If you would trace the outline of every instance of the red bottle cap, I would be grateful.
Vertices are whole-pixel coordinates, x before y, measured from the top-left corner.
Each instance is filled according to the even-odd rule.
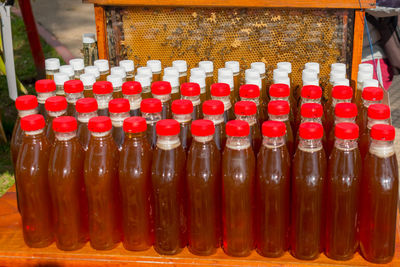
[[[52,80],[47,79],[44,79],[36,81],[35,85],[35,89],[37,93],[44,93],[51,92],[56,90],[56,85],[54,81]]]
[[[248,123],[248,122],[240,120],[230,120],[232,121],[228,121],[226,125],[226,134],[230,136],[239,137],[241,137],[248,136],[250,132],[250,127]]]
[[[300,125],[299,132],[300,137],[304,139],[319,139],[323,137],[323,127],[320,123],[310,122],[305,122]]]
[[[131,133],[136,133],[145,132],[147,128],[146,118],[135,116],[132,117],[126,118],[123,123],[123,128],[124,132]]]
[[[78,80],[69,80],[64,83],[64,89],[65,93],[78,93],[83,92],[84,88],[82,81]]]
[[[183,83],[181,86],[181,95],[186,96],[196,96],[200,95],[200,88],[199,84],[195,83]]]
[[[211,85],[211,95],[213,96],[220,97],[229,96],[230,94],[230,87],[228,84],[224,83],[215,83]]]
[[[359,128],[357,124],[353,123],[343,122],[344,123],[339,123],[335,125],[335,136],[338,138],[346,140],[353,140],[358,138],[359,136]]]
[[[302,98],[313,99],[318,99],[322,97],[322,91],[321,87],[314,85],[305,85],[307,86],[303,86],[301,90],[301,96]]]
[[[189,114],[193,112],[193,103],[189,100],[181,99],[179,100],[174,100],[172,103],[171,109],[174,114]]]
[[[43,116],[39,114],[32,114],[34,115],[29,115],[21,118],[20,125],[22,130],[25,131],[36,131],[44,128],[46,124]]]
[[[89,131],[94,132],[106,132],[111,130],[112,129],[112,125],[111,120],[109,117],[105,116],[99,116],[89,119],[88,126]]]
[[[260,90],[258,86],[257,85],[249,84],[244,84],[246,85],[242,85],[239,90],[239,94],[241,98],[258,98],[260,95]]]
[[[222,101],[218,100],[208,100],[204,102],[202,106],[203,113],[207,115],[220,115],[224,113],[224,105]]]
[[[317,103],[303,103],[301,107],[301,116],[305,118],[318,118],[322,117],[323,113],[323,108],[321,104]]]
[[[257,113],[257,107],[255,103],[251,101],[238,101],[235,105],[234,110],[236,115],[242,115],[246,116],[253,115]]]
[[[77,112],[80,113],[88,113],[97,111],[98,107],[98,106],[97,102],[95,98],[80,98],[82,99],[78,99],[75,106]]]
[[[15,102],[16,109],[21,111],[24,110],[29,110],[34,109],[38,106],[38,102],[36,96],[32,95],[24,95],[19,97],[18,96]]]
[[[199,136],[208,136],[213,135],[215,131],[215,127],[212,121],[208,120],[206,120],[200,119],[202,120],[197,120],[193,121],[191,127],[191,131],[192,135]]]
[[[152,83],[151,88],[151,90],[152,94],[159,95],[166,95],[171,93],[172,88],[170,83],[166,81],[159,81]]]
[[[364,100],[371,101],[379,101],[383,99],[383,91],[381,88],[377,87],[365,87],[362,92],[362,97]]]
[[[77,122],[75,118],[71,116],[62,116],[55,118],[53,121],[53,125],[52,125],[54,132],[58,132],[63,133],[71,132],[77,130]]]
[[[271,97],[282,98],[289,97],[290,93],[290,87],[286,84],[273,84],[270,86],[269,93]]]
[[[375,124],[377,125],[372,126],[371,133],[371,138],[375,140],[384,141],[393,141],[395,137],[395,128],[391,125],[379,124]]]
[[[93,93],[96,94],[111,94],[113,91],[113,87],[111,82],[105,81],[98,81],[93,84]]]
[[[45,108],[47,111],[58,112],[56,111],[61,111],[66,109],[68,104],[65,98],[66,97],[58,96],[53,96],[48,98],[47,98],[45,102]]]
[[[119,98],[117,99],[113,99],[110,101],[108,106],[110,114],[111,113],[120,113],[129,112],[130,110],[130,104],[128,99],[123,98]]]
[[[388,105],[382,104],[373,104],[368,107],[368,117],[372,119],[379,120],[386,120],[390,118],[390,109]]]
[[[136,81],[128,81],[124,83],[123,82],[122,89],[122,93],[125,95],[133,95],[140,94],[142,91],[142,87],[140,83]]]
[[[167,136],[178,135],[180,132],[180,125],[176,120],[172,119],[163,119],[165,120],[161,120],[156,123],[156,130],[157,134],[163,136]]]
[[[356,104],[352,103],[337,103],[335,107],[335,116],[341,118],[352,118],[357,116],[357,112],[358,113]]]
[[[280,137],[285,135],[286,133],[286,126],[284,122],[278,121],[265,121],[262,125],[262,132],[263,136],[270,137]]]
[[[353,95],[353,91],[351,87],[349,86],[334,86],[332,89],[332,97],[336,99],[344,100],[347,99],[351,99]]]
[[[288,101],[280,100],[273,100],[275,101],[270,101],[268,104],[268,113],[272,115],[285,115],[289,114],[290,111],[290,107]]]
[[[140,106],[141,112],[146,113],[158,113],[162,111],[162,105],[161,100],[153,98],[150,98],[142,100]]]

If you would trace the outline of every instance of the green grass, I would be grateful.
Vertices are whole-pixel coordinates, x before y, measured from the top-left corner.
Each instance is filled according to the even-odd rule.
[[[14,184],[13,171],[11,160],[9,142],[11,138],[13,126],[17,116],[13,101],[8,96],[8,90],[6,78],[3,74],[0,77],[0,114],[2,123],[7,136],[8,142],[6,143],[0,143],[0,197]],[[12,32],[14,52],[14,57],[16,74],[19,79],[24,85],[30,94],[34,94],[34,84],[37,79],[37,75],[27,36],[26,33],[25,26],[22,19],[16,16],[12,15]],[[60,58],[62,65],[64,62],[54,49],[42,40],[41,41],[45,58],[56,57]]]

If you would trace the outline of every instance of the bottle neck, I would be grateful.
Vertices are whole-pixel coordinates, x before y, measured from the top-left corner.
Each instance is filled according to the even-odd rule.
[[[79,92],[81,93],[67,93],[66,95],[66,99],[68,103],[73,104],[75,105],[77,101],[78,100],[84,97],[83,92]]]
[[[270,101],[277,101],[275,100],[281,101],[285,101],[289,103],[289,107],[290,105],[289,97],[271,97]]]
[[[26,136],[28,136],[32,138],[37,138],[41,136],[44,132],[44,129],[38,129],[40,130],[32,131],[25,131]]]
[[[252,126],[256,124],[257,123],[257,119],[255,114],[253,115],[236,115],[236,117],[238,120],[242,120],[248,122],[249,125]]]
[[[301,97],[301,102],[302,104],[309,103],[316,103],[321,104],[321,98],[313,99]]]
[[[55,132],[55,137],[57,141],[66,141],[71,140],[71,139],[76,137],[76,131],[71,131],[73,132],[68,132],[64,133],[60,132]]]
[[[112,99],[112,94],[94,94],[94,97],[97,101],[98,105],[98,109],[106,109],[108,108],[108,104]]]
[[[111,129],[110,131],[102,132],[91,132],[91,135],[96,138],[103,138],[109,136],[111,136]]]
[[[122,87],[120,86],[116,86],[114,87],[113,88],[113,92],[118,92],[122,91]]]
[[[335,104],[342,103],[351,103],[351,99],[340,99],[332,98],[332,103],[331,105],[333,108],[337,105]]]
[[[313,118],[302,117],[301,119],[301,123],[310,122],[315,122],[321,124],[322,124],[322,119],[321,117]]]
[[[161,149],[164,150],[170,150],[176,148],[180,146],[180,140],[178,135],[167,136],[157,135],[157,139],[156,146]]]
[[[182,94],[182,99],[190,100],[192,102],[193,106],[201,105],[200,104],[200,97],[199,95],[195,96],[183,96]]]
[[[130,117],[130,113],[128,112],[124,112],[122,113],[110,113],[110,117],[113,127],[121,127],[123,126],[123,122],[125,119]]]
[[[88,123],[90,119],[97,116],[97,111],[93,111],[95,112],[83,113],[78,113],[78,114],[77,118],[79,122],[84,123]]]
[[[369,117],[368,116],[367,128],[370,130],[374,125],[379,124],[384,124],[388,125],[390,124],[389,119],[384,120],[380,120],[372,119]]]
[[[146,119],[146,123],[149,124],[154,124],[158,121],[161,120],[161,114],[160,112],[156,113],[148,113],[142,112],[142,117]]]
[[[364,100],[363,98],[363,107],[367,109],[370,105],[374,104],[378,104],[382,102],[380,101],[374,101]]]
[[[146,132],[133,133],[125,132],[125,141],[130,141],[137,142],[146,140]]]
[[[263,144],[266,148],[273,149],[280,147],[284,145],[285,145],[285,136],[275,137],[270,137],[264,136],[263,139],[262,145]]]
[[[133,95],[124,95],[124,98],[129,100],[131,110],[135,110],[140,108],[140,104],[142,100],[141,95],[139,94],[135,94]]]
[[[38,113],[38,109],[36,107],[35,109],[25,110],[18,110],[18,115],[21,119],[22,118],[26,116],[36,114]]]
[[[213,139],[213,135],[205,136],[197,136],[193,135],[193,140],[199,143],[208,143],[212,141]]]
[[[170,94],[160,95],[153,94],[153,97],[160,100],[162,103],[169,101],[171,99],[171,95]]]
[[[224,109],[225,111],[230,109],[231,108],[231,104],[229,96],[218,97],[216,96],[212,96],[213,101],[214,100],[218,100],[222,102],[223,102],[224,106]]]
[[[299,145],[299,149],[306,152],[310,152],[310,153],[318,151],[322,149],[322,143],[321,139],[306,139],[300,138]]]
[[[190,114],[173,114],[173,119],[174,119],[180,123],[187,123],[191,121],[192,117],[193,116],[189,113]]]
[[[334,144],[336,148],[344,151],[348,151],[353,150],[358,148],[358,144],[357,139],[351,140],[342,139],[338,138],[335,137],[335,144]]]
[[[56,117],[63,116],[65,113],[66,115],[66,109],[59,111],[47,111],[48,116],[54,118],[58,118]]]
[[[37,93],[37,99],[39,104],[45,104],[45,102],[48,98],[56,95],[56,92],[54,91],[50,92],[42,93]]]
[[[381,141],[372,139],[371,142],[369,149],[369,152],[374,155],[380,158],[386,158],[394,155],[395,154],[394,143],[393,141]]]
[[[334,126],[335,125],[339,123],[345,122],[354,123],[356,122],[356,117],[345,118],[341,117],[335,116]]]
[[[242,101],[249,101],[254,102],[258,107],[260,103],[259,98],[246,98],[242,97],[242,99],[241,97]]]
[[[231,149],[238,150],[246,149],[250,147],[251,145],[248,136],[240,137],[231,136],[227,136],[226,146]]]
[[[224,122],[224,119],[223,114],[213,115],[203,114],[204,116],[202,117],[206,120],[209,120],[213,122],[215,126],[216,125]]]
[[[289,120],[289,116],[288,114],[282,115],[275,115],[269,114],[269,120],[276,121],[280,121],[285,122]]]

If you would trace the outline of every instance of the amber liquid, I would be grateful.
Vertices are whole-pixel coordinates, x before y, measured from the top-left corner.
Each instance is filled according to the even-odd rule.
[[[360,133],[364,133],[366,131],[367,127],[368,114],[367,116],[368,107],[362,105],[360,110],[359,111],[358,115],[356,119],[356,123],[357,123],[359,127],[359,131]]]
[[[218,149],[213,141],[203,142],[193,141],[192,145],[188,153],[187,170],[188,222],[188,231],[189,249],[193,254],[200,255],[209,255],[214,254],[220,245],[221,229],[221,222],[220,218],[221,210],[221,201],[220,194],[221,190],[220,163],[221,157]]]
[[[384,158],[368,153],[364,161],[364,168],[361,192],[365,192],[361,195],[360,205],[360,247],[362,255],[369,261],[375,263],[388,263],[393,259],[395,248],[397,201],[398,203],[398,166],[395,154],[391,156]]]
[[[210,100],[211,98],[211,86],[214,82],[214,79],[212,75],[211,76],[207,75],[206,78],[206,94],[202,97],[205,99],[202,99],[202,103],[206,100]]]
[[[113,126],[112,131],[112,136],[119,151],[121,151],[124,141],[125,135],[125,131],[124,133],[123,127],[117,127]]]
[[[22,142],[23,136],[23,132],[20,126],[20,117],[18,116],[14,126],[11,140],[10,145],[11,154],[12,158],[12,162],[14,171],[16,170],[16,164],[19,150]]]
[[[324,151],[322,148],[314,152],[310,152],[304,151],[298,148],[294,156],[292,172],[292,194],[291,217],[291,252],[294,257],[303,260],[309,260],[316,259],[322,250],[323,220],[323,206],[324,180],[326,176],[326,159]]]
[[[30,247],[37,248],[41,248],[49,246],[54,241],[53,230],[53,221],[50,191],[48,181],[48,176],[49,144],[44,133],[34,135],[24,135],[16,164],[15,172],[18,191],[18,199],[22,222],[23,235],[25,243]]]
[[[170,119],[172,118],[171,103],[172,103],[171,99],[165,102],[162,102],[162,108],[161,115],[161,119]]]
[[[93,98],[94,96],[92,88],[91,90],[89,90],[85,89],[83,92],[85,98]]]
[[[88,149],[86,153],[84,169],[85,169],[85,181],[89,211],[89,230],[91,246],[95,249],[100,250],[108,250],[116,247],[121,238],[121,208],[119,187],[118,174],[118,165],[119,157],[117,148],[110,134],[102,137],[91,136]]]
[[[359,201],[361,165],[360,153],[357,148],[346,151],[335,147],[329,159],[328,174],[326,182],[326,207],[325,212],[326,216],[325,229],[325,252],[328,257],[337,260],[348,260],[352,258],[358,246],[357,228]]]
[[[89,143],[91,136],[90,132],[88,129],[88,123],[85,123],[78,121],[77,136],[81,144],[84,151],[87,151]]]
[[[153,82],[161,81],[161,72],[157,73],[153,73],[152,78],[152,82]]]
[[[123,243],[125,249],[134,251],[145,250],[151,247],[153,241],[151,220],[150,217],[152,212],[151,201],[151,165],[152,157],[151,148],[146,139],[144,134],[127,134],[124,144],[120,153],[119,170],[120,189],[122,198],[122,216],[123,236],[124,236]]]
[[[285,134],[286,140],[286,144],[290,155],[293,156],[295,151],[295,144],[294,135],[292,130],[291,125],[289,120],[284,121],[284,122],[286,126],[286,136]]]
[[[54,230],[57,247],[62,250],[76,250],[82,248],[88,240],[88,217],[87,202],[84,183],[84,152],[77,138],[75,137],[67,141],[61,141],[57,139],[52,147],[49,159],[48,177],[52,202],[54,221]]]
[[[45,78],[46,79],[50,80],[54,80],[54,73],[50,74],[46,73]]]
[[[234,98],[235,102],[240,101],[239,89],[240,87],[240,83],[239,79],[240,81],[239,73],[235,74],[234,74],[233,78],[234,84]]]
[[[106,72],[100,72],[99,82],[100,81],[107,81],[107,76],[111,74],[110,73],[109,71],[104,71]]]
[[[132,110],[131,108],[130,112],[130,116],[141,116],[142,115],[139,107],[138,109],[137,109]]]
[[[243,257],[249,255],[254,247],[254,233],[255,199],[254,190],[255,192],[255,158],[251,147],[239,150],[237,150],[226,147],[223,152],[222,167],[222,209],[223,231],[223,248],[226,254],[230,256]]]
[[[75,105],[72,103],[68,103],[67,110],[67,116],[72,116],[76,118],[77,118],[77,114],[78,116],[76,109],[75,110]]]
[[[192,119],[193,121],[198,119],[202,119],[203,118],[202,113],[200,102],[198,105],[194,105],[193,108],[194,108],[192,114]]]
[[[361,156],[361,160],[364,160],[368,152],[370,143],[370,130],[368,129],[366,129],[366,132],[362,133],[359,139],[359,148]]]
[[[258,123],[254,123],[254,124],[250,126],[250,130],[249,139],[251,143],[252,147],[253,150],[255,155],[258,155],[258,152],[260,148],[262,140],[261,131],[259,126]]]
[[[225,123],[223,122],[222,122],[218,124],[214,124],[215,128],[214,137],[214,141],[219,151],[223,151],[225,147],[226,141]]]
[[[179,84],[182,85],[183,83],[187,83],[187,75],[186,74],[183,76],[179,76]]]
[[[112,95],[113,99],[123,98],[123,94],[122,91],[114,91]]]
[[[182,147],[186,153],[189,149],[192,141],[191,128],[191,121],[187,122],[184,122],[180,123],[180,130],[179,137]]]
[[[171,101],[177,100],[181,98],[179,90],[177,93],[171,93]]]
[[[155,238],[154,249],[159,253],[165,255],[171,255],[179,253],[186,244],[186,237],[187,231],[186,227],[185,176],[185,153],[181,146],[176,148],[165,150],[158,147],[153,151],[152,168],[152,184],[155,210],[154,214],[155,232]]]
[[[152,123],[147,123],[146,135],[147,137],[148,142],[153,150],[154,147],[155,149],[157,139],[156,128],[156,122]]]
[[[104,108],[106,109],[98,109],[97,113],[98,111],[98,116],[109,116],[109,113],[108,108]]]
[[[52,125],[55,118],[56,117],[48,116],[46,123],[45,132],[46,132],[46,136],[50,144],[53,144],[55,139],[55,136]],[[65,116],[65,113],[64,114]]]
[[[223,115],[224,119],[225,124],[226,123],[231,120],[234,120],[235,118],[234,112],[232,107],[230,108],[229,109],[224,111]]]
[[[261,255],[267,257],[279,257],[288,249],[289,245],[290,199],[290,157],[286,146],[284,145],[274,148],[263,145],[260,150],[257,160],[256,193],[257,198],[256,227],[256,242],[257,252]]]
[[[45,108],[45,104],[44,103],[42,104],[40,103],[38,104],[39,108],[39,114],[40,114],[44,117],[47,122],[48,119],[48,115]]]

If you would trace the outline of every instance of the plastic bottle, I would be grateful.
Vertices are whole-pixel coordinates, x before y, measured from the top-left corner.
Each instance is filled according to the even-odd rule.
[[[110,117],[112,124],[112,129],[111,133],[119,151],[122,149],[122,146],[124,142],[124,138],[125,136],[123,128],[123,121],[129,117],[130,117],[130,109],[129,100],[128,100],[124,98],[116,98],[118,99],[114,99],[109,102],[109,109]]]
[[[124,68],[123,67],[115,66],[117,67],[112,67],[110,70],[110,74],[113,75],[117,75],[121,76],[122,80],[122,83],[125,83],[126,81],[126,72]]]
[[[79,80],[81,75],[84,73],[84,59],[80,58],[74,58],[69,61],[69,64],[73,67],[74,73],[74,79]]]
[[[77,132],[77,136],[81,144],[84,151],[87,151],[90,139],[91,134],[88,128],[88,123],[90,119],[97,116],[97,112],[98,108],[97,101],[93,98],[82,98],[77,101],[76,106],[78,125]]]
[[[205,71],[206,75],[206,96],[204,100],[201,102],[203,102],[207,99],[211,99],[211,86],[214,82],[213,72],[214,70],[214,66],[213,61],[200,61],[199,64],[199,68],[203,69]]]
[[[235,111],[236,119],[245,121],[249,124],[250,128],[250,132],[249,136],[248,136],[254,152],[256,156],[257,155],[260,148],[262,139],[261,134],[260,126],[256,117],[257,107],[255,103],[250,101],[240,101],[235,104]]]
[[[161,61],[159,60],[148,60],[147,63],[147,67],[149,67],[151,69],[152,73],[152,81],[155,82],[160,81],[161,79],[161,69],[162,71]]]
[[[139,67],[137,70],[137,75],[140,76],[147,76],[150,80],[150,85],[153,81],[153,73],[151,69],[152,68],[146,67]],[[144,85],[141,86],[144,87]]]
[[[187,77],[187,62],[184,60],[176,60],[172,62],[172,66],[179,70],[179,83],[182,84],[188,82]]]
[[[270,101],[268,105],[268,112],[269,120],[276,121],[281,121],[285,123],[286,127],[286,133],[285,137],[287,148],[288,146],[289,154],[292,156],[294,153],[294,137],[293,132],[291,128],[289,117],[289,113],[290,109],[288,101],[276,100],[274,101]]]
[[[240,98],[243,101],[251,101],[255,103],[257,107],[257,118],[260,126],[262,123],[268,119],[267,111],[260,103],[260,91],[258,86],[256,85],[250,84],[241,85],[239,90]]]
[[[229,61],[225,62],[225,68],[231,69],[233,74],[234,88],[234,94],[235,102],[240,100],[239,94],[240,82],[240,75],[239,77],[240,71],[240,63],[237,61]]]
[[[46,136],[48,139],[50,144],[54,144],[54,137],[55,139],[53,128],[52,130],[52,125],[54,118],[56,118],[60,116],[65,116],[67,112],[67,102],[65,98],[61,96],[52,96],[54,97],[50,97],[46,100],[45,105],[46,111],[48,115],[47,117],[45,131]]]
[[[95,76],[96,81],[100,81],[100,72],[97,66],[86,66],[84,69],[85,74],[93,74],[91,75]]]
[[[325,126],[325,130],[329,133],[334,123],[334,113],[336,104],[341,103],[351,103],[353,96],[353,91],[351,87],[349,86],[335,86],[332,88],[331,95],[331,100],[330,102],[328,101],[326,106],[325,107],[326,121]]]
[[[99,81],[106,81],[107,76],[110,74],[109,65],[109,64],[108,60],[103,59],[99,59],[94,61],[94,67],[95,65],[98,69],[100,74]]]
[[[68,104],[67,111],[67,115],[70,116],[77,118],[76,105],[77,100],[78,100],[84,97],[83,93],[84,89],[83,83],[79,80],[72,80],[65,82],[64,86],[65,90],[66,98]]]
[[[141,84],[142,88],[142,99],[152,98],[151,87],[151,79],[149,76],[143,75],[136,75],[135,77],[135,81],[139,82]]]
[[[171,107],[173,115],[173,119],[179,122],[180,126],[180,131],[179,136],[182,147],[186,153],[188,151],[192,140],[191,132],[190,132],[192,122],[193,106],[192,102],[190,100],[182,99],[180,100],[174,100],[172,103],[172,107]]]
[[[301,123],[310,122],[314,122],[323,125],[322,120],[323,112],[323,108],[321,104],[315,103],[306,103],[302,105],[301,110]],[[327,152],[327,139],[325,134],[325,130],[324,128],[324,133],[322,139],[321,139],[325,152]],[[296,135],[295,143],[294,147],[297,147],[299,143],[300,139],[299,134],[299,130]],[[328,154],[326,153],[326,155],[330,155]]]
[[[129,100],[130,108],[130,115],[133,116],[141,116],[140,108],[140,104],[142,100],[141,94],[142,92],[142,88],[140,83],[135,81],[129,81],[122,84],[122,91],[123,97]]]
[[[45,60],[45,61],[46,79],[53,80],[54,78],[54,74],[59,72],[60,64],[60,60],[57,58],[49,58]]]
[[[221,101],[224,105],[224,120],[226,124],[229,121],[234,119],[234,113],[230,99],[230,88],[228,84],[222,83],[216,83],[212,85],[211,86],[211,97],[213,100],[217,100]]]
[[[225,68],[221,68],[219,69],[218,70],[218,83],[224,83],[229,85],[230,91],[230,100],[233,105],[235,103],[234,90],[234,82],[233,73],[231,69]],[[211,93],[211,99],[212,97],[212,91]]]
[[[109,82],[111,82],[113,89],[113,93],[112,95],[113,99],[121,98],[123,97],[122,90],[122,85],[123,81],[121,76],[116,74],[110,74],[112,75],[108,75],[106,79]]]
[[[250,64],[251,68],[257,70],[260,76],[262,83],[261,87],[260,88],[260,93],[261,99],[266,99],[267,97],[267,91],[266,86],[267,82],[266,73],[266,64],[263,62],[254,62]]]
[[[292,129],[294,129],[295,125],[294,118],[294,114],[297,114],[297,107],[295,102],[294,99],[291,99],[290,94],[290,89],[289,85],[285,84],[272,84],[269,89],[270,99],[270,101],[278,100],[287,101],[289,104],[290,109],[289,116],[290,121]]]
[[[192,120],[202,119],[201,105],[200,96],[200,86],[196,83],[185,83],[181,85],[181,91],[182,99],[190,100],[191,101],[193,105]]]
[[[302,104],[307,103],[317,103],[322,104],[321,100],[322,96],[322,91],[321,87],[314,85],[306,85],[301,88],[301,97],[299,101],[298,107],[297,114],[295,117],[295,120],[296,130],[298,129],[301,121],[301,115],[300,113]],[[325,122],[325,120],[322,121]]]
[[[204,101],[208,100],[206,99],[211,99],[211,96],[208,98],[207,94],[208,94],[206,90],[206,79],[202,76],[197,75],[193,76],[193,74],[190,78],[190,83],[194,83],[199,85],[200,89],[200,102],[201,104],[205,102]]]
[[[141,103],[140,107],[142,115],[146,120],[147,124],[147,129],[146,131],[147,139],[152,148],[155,148],[157,139],[156,130],[156,124],[161,118],[162,104],[160,100],[159,99],[151,98],[147,98],[149,99],[144,99]]]
[[[377,104],[382,102],[383,96],[383,91],[381,88],[377,87],[367,87],[363,89],[362,94],[362,104],[360,109],[359,110],[359,114],[357,118],[357,123],[360,129],[360,133],[364,133],[366,128],[367,128],[367,122],[368,114],[367,116],[368,107],[373,104]]]
[[[126,73],[126,80],[129,81],[133,81],[134,79],[134,62],[131,60],[122,60],[119,62],[119,66],[124,68],[124,69]]]
[[[113,95],[113,90],[112,83],[107,81],[100,81],[93,84],[93,91],[94,97],[96,100],[98,104],[98,115],[101,116],[107,116],[109,115],[108,106],[110,100],[112,100]]]
[[[214,141],[219,151],[223,151],[226,141],[225,125],[224,116],[224,105],[222,101],[216,100],[208,100],[203,103],[203,104],[202,108],[204,117],[205,120],[209,120],[213,122],[214,124],[215,129],[214,134]]]
[[[169,82],[161,81],[157,81],[152,84],[151,89],[153,97],[160,100],[162,103],[162,107],[161,118],[164,119],[168,119],[172,118],[171,107],[171,102],[172,104],[171,97],[171,86]]]
[[[84,92],[83,90],[84,97],[93,97],[93,85],[96,81],[96,79],[94,75],[93,74],[85,73],[80,75],[80,80],[82,81],[84,88]]]
[[[362,96],[363,84],[365,80],[368,80],[373,79],[373,72],[368,71],[364,70],[359,70],[357,76],[357,82],[355,100],[355,102],[359,108],[362,104]]]
[[[41,114],[46,120],[47,118],[47,113],[45,109],[45,101],[50,97],[55,96],[56,90],[56,86],[54,81],[52,80],[47,79],[45,80],[40,80],[36,81],[35,86],[35,90],[37,94],[37,98],[39,105],[39,114]]]
[[[72,80],[75,79],[75,72],[72,66],[70,65],[62,65],[61,67],[60,65],[59,73],[63,73],[67,74],[68,78],[68,80]]]
[[[64,83],[69,80],[70,80],[67,74],[59,72],[60,73],[55,73],[53,77],[54,81],[56,85],[56,95],[63,96],[65,96],[64,85]]]
[[[169,82],[171,86],[171,101],[173,101],[179,99],[180,99],[180,92],[179,87],[180,89],[179,82],[179,75],[177,71],[176,77],[175,75],[164,75],[162,80],[166,82]]]

